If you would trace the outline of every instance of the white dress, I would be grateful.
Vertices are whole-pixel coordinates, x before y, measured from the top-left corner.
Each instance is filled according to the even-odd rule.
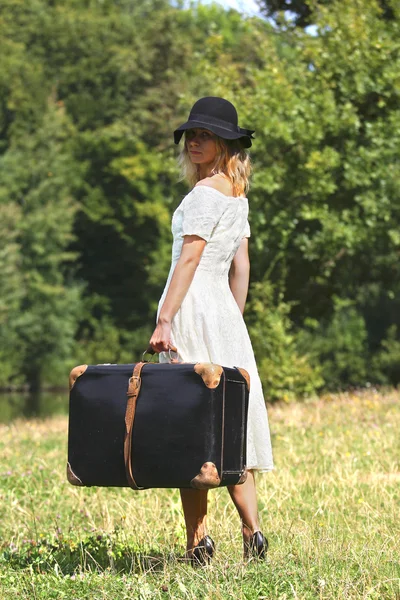
[[[164,291],[158,305],[157,318],[164,302],[175,267],[180,256],[184,235],[197,235],[207,241],[199,264],[187,293],[172,322],[171,340],[178,350],[180,359],[185,362],[211,362],[228,367],[240,367],[246,369],[250,376],[250,385],[247,448],[247,468],[265,471],[273,470],[273,462],[268,419],[263,393],[252,346],[243,317],[230,289],[228,276],[231,263],[243,237],[250,237],[250,230],[248,220],[248,199],[241,197],[229,197],[209,186],[197,185],[187,194],[173,214],[172,223],[173,244],[172,251],[172,263]],[[159,355],[160,362],[169,362],[169,354],[162,351]]]

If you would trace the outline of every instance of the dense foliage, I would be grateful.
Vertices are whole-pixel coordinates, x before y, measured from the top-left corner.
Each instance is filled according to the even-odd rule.
[[[319,6],[329,6],[332,0],[258,0],[258,4],[260,8],[267,16],[271,17],[283,24],[286,20],[286,26],[295,25],[295,26],[304,27],[311,25],[315,22],[317,13]],[[391,19],[396,18],[394,9],[392,8],[393,2],[386,0],[379,0],[379,6],[382,10],[381,14],[384,18]],[[363,3],[361,2],[355,5],[361,10],[363,9]]]
[[[0,385],[27,383],[33,393],[45,384],[63,383],[67,369],[80,362],[133,362],[146,348],[170,262],[170,216],[187,189],[179,180],[171,131],[185,118],[192,103],[203,95],[220,95],[236,102],[242,126],[256,128],[257,140],[252,149],[254,172],[250,194],[252,284],[246,316],[268,399],[290,399],[322,389],[364,385],[368,382],[397,384],[400,379],[400,173],[398,159],[400,144],[400,11],[395,2],[373,0],[296,3],[307,8],[307,21],[315,24],[315,35],[310,35],[281,13],[276,25],[215,6],[174,7],[166,0],[121,1],[69,0],[1,0],[0,9],[0,353],[2,364]],[[272,15],[286,7],[265,2]]]

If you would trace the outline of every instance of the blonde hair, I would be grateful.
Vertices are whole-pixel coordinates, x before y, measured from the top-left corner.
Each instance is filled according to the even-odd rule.
[[[241,145],[239,140],[228,140],[215,136],[217,151],[216,157],[211,169],[211,174],[223,174],[229,179],[232,184],[233,190],[233,196],[237,197],[247,194],[249,187],[249,181],[252,168],[250,158],[246,150]],[[180,174],[179,181],[186,180],[192,188],[201,179],[199,173],[199,165],[192,164],[185,139],[183,147],[178,158],[178,162],[180,167]]]

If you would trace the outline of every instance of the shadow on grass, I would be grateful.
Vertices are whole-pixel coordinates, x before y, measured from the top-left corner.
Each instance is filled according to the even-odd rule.
[[[170,564],[179,561],[178,556],[173,554],[167,555],[150,548],[147,552],[141,551],[137,546],[108,534],[102,534],[92,535],[81,541],[68,540],[61,537],[52,541],[42,539],[38,541],[32,540],[26,540],[18,547],[12,544],[2,545],[0,556],[0,565],[6,565],[14,570],[30,568],[38,573],[55,572],[61,575],[71,575],[85,571],[98,572],[110,571],[120,573],[146,572],[151,571],[155,572],[163,570],[166,563]]]

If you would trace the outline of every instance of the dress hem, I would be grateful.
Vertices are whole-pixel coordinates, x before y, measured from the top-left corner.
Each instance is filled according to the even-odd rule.
[[[275,470],[275,468],[274,466],[268,467],[247,466],[246,465],[246,469],[249,470],[253,470],[262,473],[271,472],[269,471]]]

